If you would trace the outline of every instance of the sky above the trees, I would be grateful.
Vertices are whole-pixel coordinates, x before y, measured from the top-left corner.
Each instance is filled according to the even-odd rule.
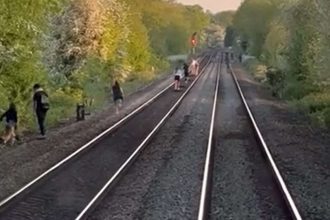
[[[242,0],[178,0],[176,1],[185,4],[192,5],[197,4],[201,6],[206,9],[210,10],[212,12],[216,12],[228,10],[234,10],[238,8]]]

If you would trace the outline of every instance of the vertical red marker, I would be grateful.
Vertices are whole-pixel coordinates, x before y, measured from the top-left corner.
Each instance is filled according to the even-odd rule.
[[[193,33],[193,34],[191,38],[191,45],[194,47],[196,47],[197,43],[197,32]]]
[[[191,37],[191,42],[192,50],[192,54],[195,54],[195,48],[197,44],[197,32],[194,32],[192,36]]]

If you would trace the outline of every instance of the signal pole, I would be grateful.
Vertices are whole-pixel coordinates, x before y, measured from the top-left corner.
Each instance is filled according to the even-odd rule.
[[[192,55],[195,55],[195,51],[196,53],[195,49],[197,44],[197,32],[194,32],[192,36],[191,37],[191,41],[192,51]]]

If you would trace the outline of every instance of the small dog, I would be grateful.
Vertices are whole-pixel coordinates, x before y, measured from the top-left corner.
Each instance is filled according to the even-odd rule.
[[[4,133],[2,137],[3,143],[5,144],[10,143],[10,145],[13,145],[15,143],[16,137],[15,130],[15,126],[13,124],[9,123],[7,124],[6,124]]]

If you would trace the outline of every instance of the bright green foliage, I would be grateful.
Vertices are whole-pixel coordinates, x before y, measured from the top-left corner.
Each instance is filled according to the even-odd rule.
[[[279,22],[274,21],[271,25],[264,44],[263,49],[264,61],[268,64],[266,65],[280,67],[283,69],[288,65],[285,63],[285,59],[283,59],[283,54],[282,54],[285,49],[287,45],[288,39],[288,32],[284,26]]]
[[[143,23],[147,29],[150,41],[150,45],[154,52],[159,56],[166,56],[170,54],[186,53],[189,49],[190,46],[189,39],[192,33],[196,32],[200,33],[205,26],[209,23],[209,17],[203,11],[201,7],[197,6],[185,6],[175,3],[158,0],[148,1],[150,0],[126,0],[132,7],[135,11],[141,15]]]
[[[205,29],[206,35],[207,33],[206,41],[207,45],[212,47],[213,46],[220,45],[224,41],[225,35],[225,27],[223,27],[219,25],[212,23],[206,28]]]
[[[239,9],[234,19],[234,25],[240,39],[244,39],[248,41],[248,52],[258,58],[262,62],[273,69],[269,71],[268,78],[268,82],[274,89],[278,95],[291,100],[297,100],[298,105],[310,113],[313,117],[329,126],[330,118],[329,114],[330,104],[329,100],[330,82],[330,75],[329,71],[330,65],[330,2],[326,0],[292,0],[288,1],[282,0],[246,0]]]
[[[131,67],[132,72],[136,72],[140,73],[140,72],[148,70],[151,60],[151,55],[152,57],[150,45],[148,39],[148,33],[146,28],[143,24],[140,18],[140,15],[135,14],[131,14],[130,18],[129,16],[130,21],[129,26],[131,31],[128,37],[127,53],[131,55],[132,56],[128,56],[127,59],[128,65],[132,67],[132,69]]]
[[[233,26],[232,28],[232,24],[235,13],[234,11],[224,11],[218,13],[214,15],[210,15],[211,19],[211,24],[206,28],[205,28],[204,32],[206,35],[206,42],[209,47],[224,45],[227,47],[232,46],[234,42],[235,38],[235,32]]]
[[[227,26],[225,33],[224,44],[225,47],[230,47],[234,45],[235,41],[235,31],[233,27],[231,26]]]
[[[0,107],[6,109],[9,99],[17,104],[20,114],[21,122],[26,124],[31,118],[31,109],[30,105],[32,92],[31,89],[34,82],[46,81],[46,75],[41,60],[41,53],[42,48],[39,41],[42,34],[47,28],[47,17],[56,12],[59,7],[60,1],[53,0],[49,1],[39,0],[32,1],[12,0],[2,0],[0,3],[0,95],[1,100]]]
[[[33,83],[41,83],[50,95],[51,108],[48,121],[53,123],[73,114],[76,104],[87,98],[94,98],[96,106],[103,106],[110,99],[110,85],[113,80],[117,79],[124,83],[128,80],[130,85],[142,83],[155,77],[157,73],[169,66],[164,58],[171,54],[179,54],[186,53],[190,47],[188,39],[193,32],[202,30],[209,22],[209,17],[199,6],[184,6],[173,1],[153,0],[0,0],[0,101],[0,110],[4,110],[10,100],[14,101],[18,107],[21,127],[28,127],[34,123],[31,104]]]
[[[243,2],[243,3],[236,13],[234,20],[235,29],[240,33],[242,40],[247,40],[250,46],[248,51],[253,55],[257,57],[261,56],[263,45],[270,27],[270,24],[276,12],[276,3],[270,0],[247,0]]]

